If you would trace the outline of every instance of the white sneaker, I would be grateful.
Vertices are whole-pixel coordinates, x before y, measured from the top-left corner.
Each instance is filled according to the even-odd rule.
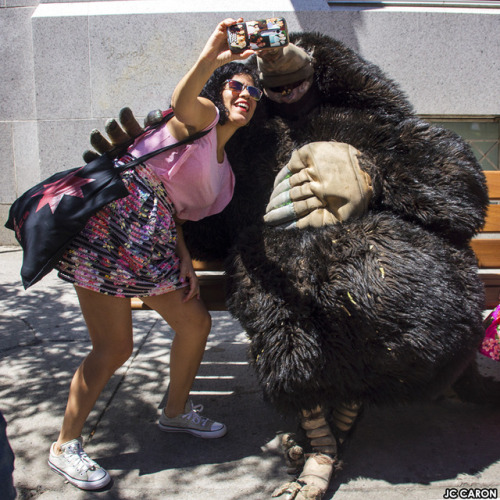
[[[199,405],[193,406],[191,400],[187,401],[185,409],[185,413],[172,418],[167,417],[163,410],[159,420],[159,428],[165,432],[185,432],[203,438],[218,438],[223,436],[227,433],[227,429],[224,424],[211,420],[201,415],[201,411],[203,411],[203,405]]]
[[[50,450],[48,464],[55,471],[63,476],[72,484],[84,490],[94,490],[101,489],[109,483],[111,478],[106,470],[90,459],[83,449],[82,444],[82,439],[78,438],[67,442],[61,445],[62,454],[57,455],[54,450],[55,443],[53,443]]]

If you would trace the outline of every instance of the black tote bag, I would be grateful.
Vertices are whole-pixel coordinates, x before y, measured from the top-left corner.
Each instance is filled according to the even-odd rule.
[[[52,270],[64,253],[71,241],[85,226],[90,217],[104,206],[129,194],[120,174],[124,170],[132,168],[156,155],[195,140],[210,132],[205,130],[176,143],[146,154],[120,167],[115,166],[113,159],[104,154],[86,165],[57,173],[28,190],[12,204],[5,227],[15,231],[16,238],[23,250],[23,261],[21,271],[22,282],[25,289],[36,283]],[[162,123],[171,118],[174,113],[167,113]]]

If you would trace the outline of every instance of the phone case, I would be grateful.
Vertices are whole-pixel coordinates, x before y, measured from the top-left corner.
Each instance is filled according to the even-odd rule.
[[[267,48],[275,48],[287,46],[289,41],[287,26],[284,18],[279,17],[239,23],[234,24],[227,29],[228,44],[231,51],[235,53],[240,53],[247,49],[260,50]]]

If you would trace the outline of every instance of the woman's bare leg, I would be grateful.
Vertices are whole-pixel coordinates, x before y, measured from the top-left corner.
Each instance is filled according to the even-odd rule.
[[[183,303],[185,291],[181,289],[162,295],[141,298],[147,305],[158,312],[169,324],[175,332],[170,357],[170,381],[169,394],[165,412],[168,417],[174,417],[184,412],[185,405],[198,370],[205,350],[207,338],[211,328],[211,317],[202,301],[195,298]]]
[[[92,343],[92,349],[75,373],[70,386],[69,396],[62,427],[56,446],[56,450],[64,443],[80,436],[85,422],[97,399],[112,375],[131,355],[133,348],[132,321],[131,315],[130,300],[106,295],[75,286],[84,318],[86,322]]]

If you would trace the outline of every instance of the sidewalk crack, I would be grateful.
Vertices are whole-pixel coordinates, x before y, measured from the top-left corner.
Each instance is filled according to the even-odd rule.
[[[112,404],[114,399],[126,378],[127,374],[133,363],[136,358],[149,338],[153,330],[161,319],[156,319],[131,357],[127,362],[127,365],[115,388],[111,394],[105,406],[99,415],[88,436],[88,442],[92,439],[96,432],[100,423],[108,409]]]

